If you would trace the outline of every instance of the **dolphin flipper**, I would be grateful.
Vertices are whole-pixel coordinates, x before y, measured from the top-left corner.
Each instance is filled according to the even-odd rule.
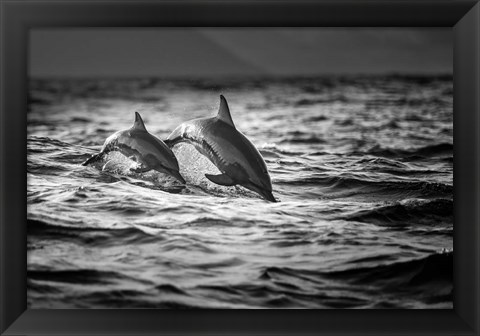
[[[100,153],[92,155],[91,157],[82,163],[83,166],[87,166],[87,165],[95,162],[102,159],[105,154],[104,152],[100,152]]]
[[[205,174],[205,177],[215,184],[217,184],[225,186],[232,186],[236,184],[237,184],[232,178],[225,174],[213,175],[209,174]]]

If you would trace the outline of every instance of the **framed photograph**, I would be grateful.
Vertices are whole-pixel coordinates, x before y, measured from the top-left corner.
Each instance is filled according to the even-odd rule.
[[[150,1],[67,1],[3,2],[2,6],[1,177],[1,333],[6,335],[35,334],[454,334],[477,335],[479,294],[479,178],[480,6],[477,1],[340,1],[283,2]]]

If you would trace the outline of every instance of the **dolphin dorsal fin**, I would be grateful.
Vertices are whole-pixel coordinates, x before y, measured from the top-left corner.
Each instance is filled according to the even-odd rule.
[[[135,112],[135,121],[133,127],[132,127],[133,129],[147,131],[144,123],[139,113],[137,112]]]
[[[227,102],[224,96],[220,94],[220,104],[217,116],[218,119],[226,123],[235,128],[229,109]]]

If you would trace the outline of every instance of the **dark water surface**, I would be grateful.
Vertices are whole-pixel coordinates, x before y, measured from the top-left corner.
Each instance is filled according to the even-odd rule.
[[[453,145],[452,78],[448,76],[426,77],[366,77],[291,78],[279,80],[224,80],[172,81],[151,79],[31,80],[28,119],[28,306],[32,308],[452,308],[453,220]],[[135,111],[140,112],[150,132],[163,140],[180,123],[189,119],[216,115],[220,93],[226,95],[235,124],[259,149],[265,160],[272,179],[274,196],[281,202],[270,203],[242,187],[224,187],[213,184],[204,177],[205,173],[216,173],[217,169],[190,145],[182,144],[174,147],[187,187],[158,172],[138,174],[128,170],[136,164],[118,153],[111,153],[106,160],[93,166],[84,167],[80,164],[99,149],[108,135],[132,125]]]

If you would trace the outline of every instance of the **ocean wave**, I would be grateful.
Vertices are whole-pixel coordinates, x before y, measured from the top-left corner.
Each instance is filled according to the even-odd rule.
[[[278,146],[277,144],[271,143],[266,143],[260,146],[259,145],[259,150],[262,154],[262,151],[268,151],[272,153],[279,154],[286,156],[298,156],[304,154],[303,152],[295,151],[288,149],[287,149],[282,146]]]
[[[350,100],[346,97],[342,95],[332,95],[332,96],[321,98],[303,98],[296,101],[295,101],[293,105],[297,107],[307,106],[320,104],[333,103],[344,103],[349,101]]]
[[[306,136],[299,136],[287,137],[283,138],[278,142],[281,143],[290,143],[297,144],[295,143],[314,144],[324,144],[328,142],[324,139],[314,135],[308,135]]]
[[[304,119],[304,121],[308,122],[312,122],[325,121],[330,119],[327,116],[323,115],[318,115],[316,116],[308,117]]]
[[[388,169],[393,169],[397,170],[401,172],[406,171],[412,171],[408,164],[392,159],[385,158],[379,157],[363,157],[360,159],[354,162],[361,167],[365,167],[369,169],[377,169],[381,170]]]
[[[376,157],[368,157],[357,160],[354,165],[368,171],[386,173],[391,175],[394,177],[404,176],[407,177],[409,176],[413,178],[418,177],[426,176],[427,175],[434,176],[438,174],[438,170],[436,170],[425,168],[417,168],[417,166],[409,164],[409,163],[396,160],[392,158]]]
[[[121,246],[125,244],[140,244],[152,242],[159,242],[163,240],[162,236],[148,234],[146,231],[134,226],[126,227],[83,227],[80,225],[66,225],[62,223],[55,223],[31,219],[27,219],[27,234],[32,237],[36,237],[40,239],[56,239],[84,244],[90,246]]]
[[[324,176],[327,174],[311,174],[311,176],[304,176],[294,179],[282,180],[278,179],[277,183],[282,185],[299,186],[308,186],[315,185],[324,189],[321,190],[327,195],[334,194],[340,191],[348,191],[350,195],[368,194],[373,193],[379,195],[403,195],[403,197],[413,196],[434,197],[438,198],[443,196],[448,197],[452,195],[453,191],[453,186],[441,183],[421,181],[389,181],[367,180],[363,178],[358,178],[353,175],[339,176]]]
[[[453,144],[449,143],[442,143],[406,150],[404,149],[375,146],[371,148],[364,152],[359,152],[353,153],[359,155],[365,154],[385,157],[389,158],[398,157],[422,158],[429,157],[444,155],[453,156]]]
[[[48,137],[33,136],[29,136],[27,139],[27,149],[29,146],[33,148],[40,149],[49,150],[57,148],[73,147],[74,146],[66,142],[56,139]]]
[[[276,285],[275,289],[289,295],[293,295],[297,292],[310,293],[309,300],[321,299],[323,304],[333,308],[374,307],[381,304],[390,297],[407,296],[415,296],[421,303],[444,302],[452,301],[453,277],[453,252],[446,253],[435,253],[422,258],[399,262],[393,262],[371,267],[350,267],[344,270],[327,272],[285,267],[268,267],[263,270],[259,278],[264,281]],[[340,297],[325,295],[321,290],[326,287],[344,289],[344,295]],[[361,299],[362,295],[373,297],[373,301],[365,301]],[[402,308],[400,301],[397,305],[392,303],[392,307]],[[351,292],[353,301],[347,296]],[[284,283],[289,285],[281,289]],[[346,286],[352,286],[348,291]],[[265,287],[271,291],[272,287]],[[324,296],[318,297],[320,293]]]
[[[440,282],[451,290],[453,283],[453,251],[449,252],[432,254],[422,258],[371,267],[363,267],[331,272],[324,274],[327,278],[340,279],[352,283],[363,285],[376,285],[381,288],[401,291],[405,289],[422,287],[427,288],[435,283]]]
[[[120,273],[109,271],[104,271],[89,269],[75,269],[73,270],[27,270],[27,277],[32,280],[53,282],[72,283],[76,283],[84,285],[93,284],[109,284],[123,277]]]
[[[376,224],[381,226],[396,225],[408,226],[415,225],[431,225],[436,226],[444,224],[453,224],[453,200],[447,199],[435,199],[433,200],[412,200],[397,202],[393,204],[385,205],[366,210],[362,210],[343,218],[352,221],[357,221]]]

